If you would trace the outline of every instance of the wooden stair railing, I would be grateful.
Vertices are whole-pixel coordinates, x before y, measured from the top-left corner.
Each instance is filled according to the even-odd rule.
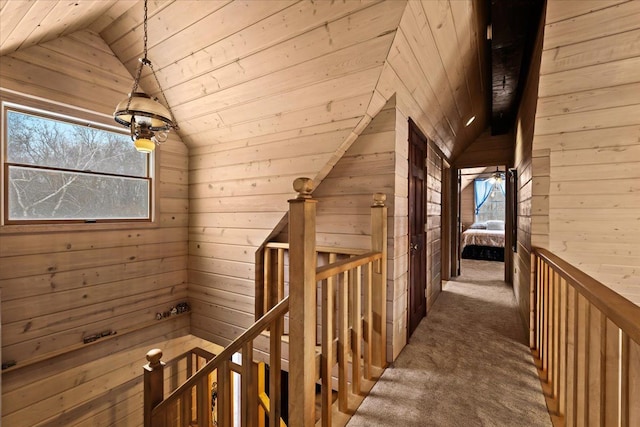
[[[336,259],[340,250],[320,248],[329,254],[329,264],[317,268],[318,250],[315,243],[315,200],[311,199],[312,182],[306,178],[298,178],[293,185],[299,196],[290,201],[289,224],[289,295],[278,294],[278,301],[246,331],[163,400],[161,351],[155,349],[148,355],[149,363],[145,368],[145,427],[199,426],[208,427],[212,425],[211,385],[215,377],[217,384],[216,425],[232,426],[237,412],[242,426],[261,426],[268,417],[270,426],[283,425],[281,402],[281,381],[282,347],[288,344],[289,364],[289,395],[288,422],[291,426],[312,427],[320,417],[319,425],[332,426],[332,390],[338,388],[338,409],[343,413],[355,410],[353,400],[357,406],[374,383],[369,380],[386,366],[386,303],[387,209],[384,205],[385,196],[377,193],[372,211],[372,251],[346,251],[350,258]],[[321,351],[316,349],[316,295],[318,282],[322,284],[322,311]],[[264,388],[264,364],[256,363],[262,356],[254,348],[268,354],[270,376],[268,396]],[[322,414],[315,415],[317,381],[321,384]],[[240,375],[240,401],[234,398],[232,373]],[[282,340],[285,316],[288,312],[290,319],[288,343]],[[268,348],[259,348],[267,330],[269,343]],[[230,360],[236,352],[242,355],[240,364]],[[338,301],[337,308],[333,305],[334,298]],[[335,372],[337,387],[333,386]]]
[[[264,316],[175,390],[166,398],[162,399],[162,372],[161,351],[151,350],[148,355],[149,363],[145,368],[145,427],[185,427],[195,425],[202,427],[212,426],[211,388],[214,377],[217,383],[217,421],[220,426],[232,426],[233,415],[232,411],[233,393],[231,373],[239,373],[241,378],[241,417],[243,426],[258,426],[258,371],[254,359],[253,341],[267,328],[271,328],[270,369],[271,376],[270,389],[269,425],[277,425],[281,414],[279,385],[281,354],[281,331],[278,326],[283,316],[289,309],[289,298],[287,297],[273,308]],[[232,356],[237,353],[242,353],[242,364],[232,362]]]
[[[545,249],[533,248],[531,255],[531,312],[530,345],[538,366],[538,371],[554,426],[575,426],[596,425],[630,427],[640,425],[640,308],[617,293]]]

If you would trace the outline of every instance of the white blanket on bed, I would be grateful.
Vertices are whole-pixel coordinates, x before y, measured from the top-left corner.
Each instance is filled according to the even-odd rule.
[[[473,229],[468,229],[462,233],[462,248],[469,245],[499,247],[505,247],[505,230],[499,230]]]

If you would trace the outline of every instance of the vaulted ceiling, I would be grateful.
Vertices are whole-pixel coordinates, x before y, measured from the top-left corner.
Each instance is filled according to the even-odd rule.
[[[402,42],[414,50],[419,46],[409,28],[429,32],[428,60],[440,64],[434,73],[428,71],[429,65],[422,65],[431,93],[431,102],[442,104],[431,137],[450,154],[458,153],[488,126],[488,53],[482,43],[488,11],[473,2],[427,1],[418,6],[413,2],[369,0],[340,2],[297,0],[242,1],[221,0],[191,1],[149,0],[148,54],[179,126],[181,139],[191,147],[236,141],[271,132],[290,131],[315,124],[340,122],[373,114],[384,104],[375,97],[388,61],[399,75],[393,60]],[[0,0],[0,56],[86,29],[99,34],[131,74],[135,72],[142,49],[143,2],[139,0]],[[148,93],[159,96],[158,86],[150,75],[144,75],[140,86]],[[448,103],[442,94],[442,84],[453,94],[454,103]],[[468,129],[463,124],[473,114],[480,119]],[[417,99],[424,88],[406,87]],[[406,8],[414,8],[413,18],[402,18]],[[363,120],[354,120],[353,129]]]

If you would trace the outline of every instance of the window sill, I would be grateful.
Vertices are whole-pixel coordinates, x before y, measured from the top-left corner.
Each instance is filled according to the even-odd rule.
[[[31,233],[69,232],[84,231],[96,231],[115,230],[138,229],[150,229],[161,228],[158,222],[139,221],[135,222],[129,222],[123,221],[121,222],[101,222],[71,223],[45,224],[12,224],[0,226],[0,235]]]

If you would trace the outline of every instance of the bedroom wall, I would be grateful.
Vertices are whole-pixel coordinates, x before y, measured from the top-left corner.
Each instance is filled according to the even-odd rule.
[[[640,2],[576,2],[550,1],[547,8],[533,149],[534,197],[543,186],[548,188],[548,199],[532,205],[532,215],[540,215],[548,220],[548,229],[542,221],[533,223],[533,243],[543,245],[634,302],[640,304],[640,184],[640,145],[637,140],[640,124],[640,59]]]
[[[8,426],[73,425],[73,420],[55,424],[59,413],[73,414],[88,424],[93,416],[107,424],[117,424],[139,408],[141,363],[150,347],[161,346],[170,354],[172,350],[165,341],[189,334],[189,316],[185,315],[159,322],[154,320],[156,313],[186,299],[187,231],[187,149],[174,134],[159,150],[156,183],[158,210],[155,224],[110,224],[0,226],[0,287],[2,291],[2,362],[13,360],[17,366],[2,372],[2,423]],[[68,36],[0,57],[0,87],[111,116],[115,106],[130,90],[132,78],[98,35],[88,31],[81,31]],[[109,329],[119,332],[115,336],[86,345],[82,344],[83,337]],[[117,396],[108,390],[125,383],[126,392]],[[148,327],[129,333],[125,331],[148,323]]]
[[[474,188],[473,181],[472,181],[462,190],[460,198],[461,208],[461,219],[463,226],[465,229],[474,223],[475,217],[475,211]]]

